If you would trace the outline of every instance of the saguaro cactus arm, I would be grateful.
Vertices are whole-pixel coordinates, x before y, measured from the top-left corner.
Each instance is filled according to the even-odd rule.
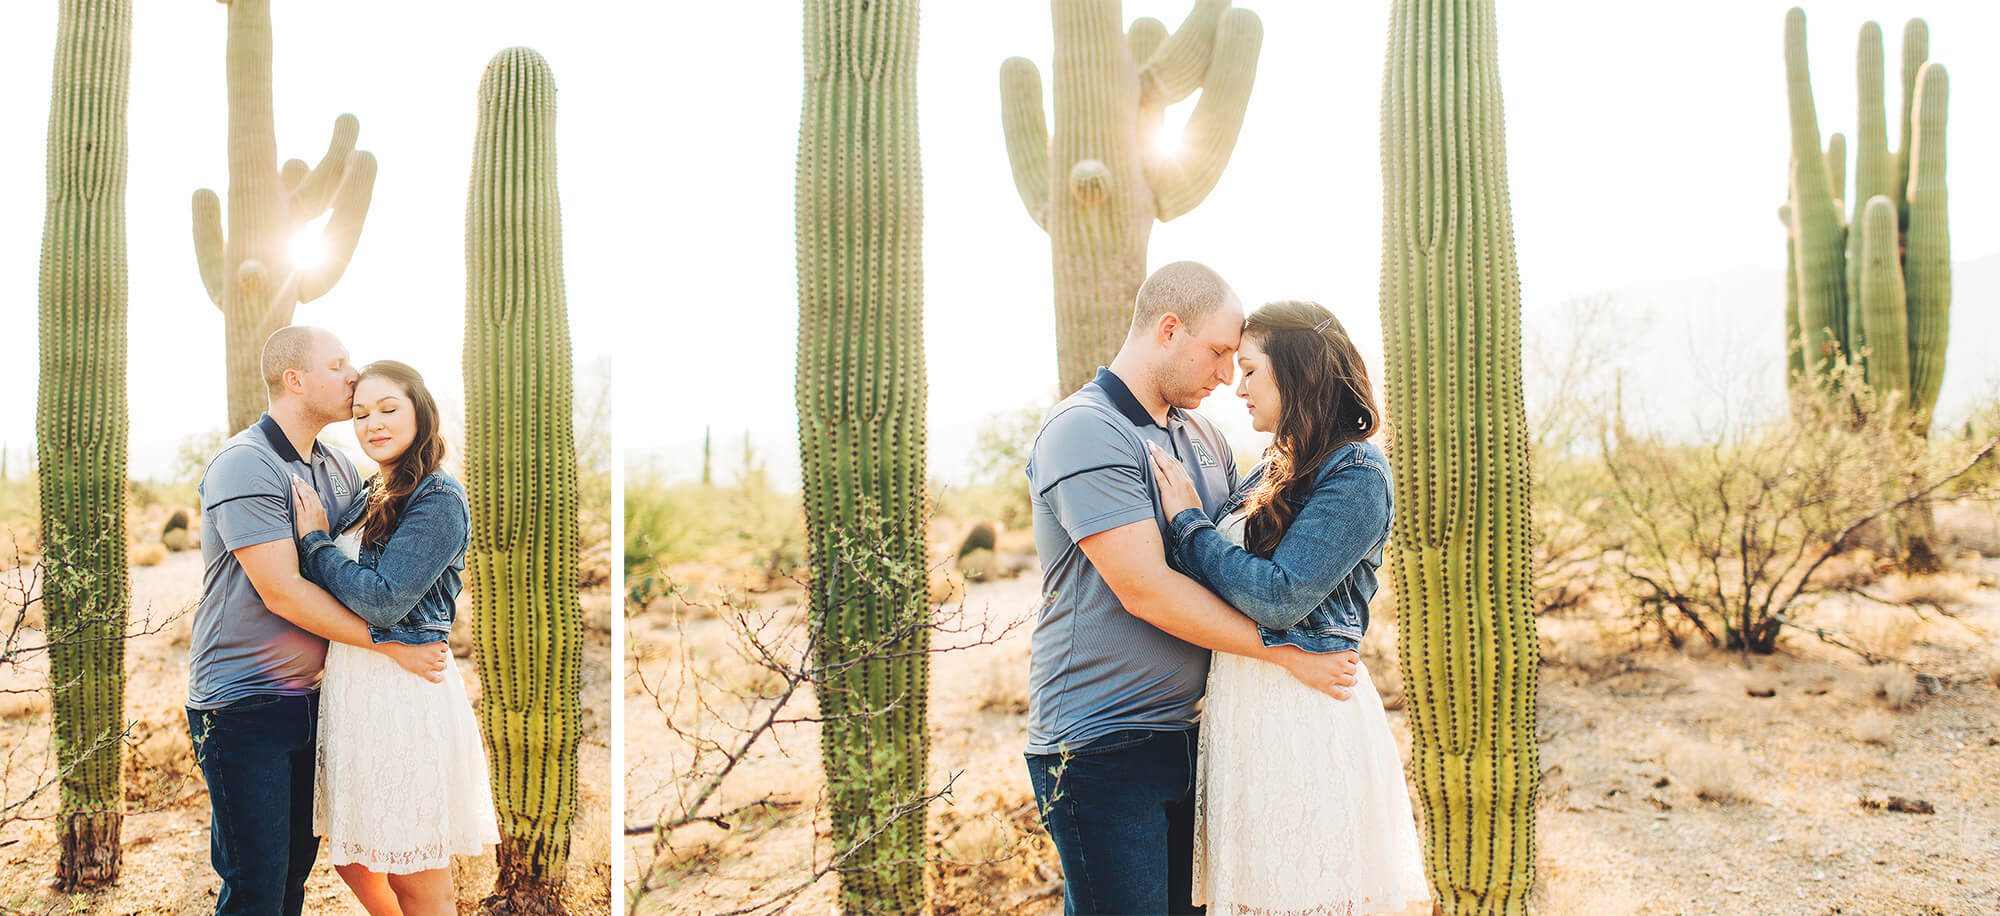
[[[1204,78],[1208,73],[1220,23],[1229,7],[1229,0],[1198,0],[1180,27],[1151,53],[1143,57],[1135,55],[1135,62],[1143,62],[1139,72],[1142,105],[1166,105],[1179,101],[1203,86]]]
[[[196,191],[192,197],[193,233],[198,268],[209,298],[220,309],[223,304],[224,247],[220,199],[214,191],[204,188]]]
[[[332,202],[332,214],[323,231],[328,245],[327,255],[319,263],[298,269],[296,302],[309,302],[325,294],[341,278],[357,245],[371,200],[377,165],[375,158],[365,150],[349,153],[343,171],[344,177]]]
[[[1921,67],[1912,119],[1915,123],[1908,183],[1904,268],[1909,310],[1909,335],[1912,402],[1922,428],[1927,428],[1941,387],[1948,341],[1951,298],[1951,260],[1946,179],[1946,120],[1949,90],[1948,75],[1941,64],[1927,63]]]
[[[1794,6],[1787,14],[1785,24],[1785,57],[1792,153],[1791,202],[1794,234],[1796,238],[1800,319],[1806,365],[1816,374],[1823,373],[1843,344],[1847,326],[1847,278],[1844,263],[1844,240],[1822,148],[1810,80],[1804,11]]]
[[[1015,185],[1029,214],[1039,226],[1047,229],[1049,202],[1048,174],[1050,165],[1049,132],[1044,105],[1040,74],[1033,62],[1021,57],[1010,57],[1003,62],[1001,69],[1002,126]]]
[[[1921,70],[1928,59],[1929,42],[1927,25],[1924,20],[1914,18],[1906,22],[1902,43],[1901,77],[1902,106],[1899,128],[1899,144],[1894,159],[1895,188],[1893,194],[1907,224],[1907,184],[1911,170],[1914,128],[1912,115]]]
[[[1250,10],[1233,9],[1224,14],[1215,31],[1214,49],[1200,98],[1186,128],[1177,156],[1149,155],[1145,175],[1154,192],[1158,219],[1168,221],[1197,206],[1215,186],[1233,151],[1253,85],[1263,32],[1260,19]]]
[[[1127,43],[1132,59],[1136,62],[1150,62],[1168,36],[1166,28],[1159,20],[1149,17],[1140,17],[1134,21],[1127,31]]]
[[[1908,319],[1904,281],[1898,255],[1897,207],[1887,195],[1878,195],[1867,201],[1862,219],[1853,230],[1859,241],[1860,257],[1856,266],[1859,295],[1857,309],[1866,352],[1864,363],[1867,382],[1884,402],[1894,394],[1907,406],[1910,390]]]
[[[358,136],[358,118],[351,114],[342,114],[336,120],[329,147],[319,164],[301,181],[295,182],[288,177],[285,185],[292,191],[288,203],[294,219],[307,220],[315,218],[326,210],[346,176]],[[291,160],[286,163],[285,172],[296,172]]]

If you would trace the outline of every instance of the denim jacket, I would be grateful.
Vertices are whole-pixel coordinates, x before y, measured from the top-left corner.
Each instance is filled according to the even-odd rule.
[[[423,645],[446,639],[453,623],[470,533],[469,503],[460,483],[440,469],[423,478],[406,499],[396,528],[381,546],[361,545],[358,562],[346,558],[326,531],[309,532],[301,541],[301,567],[306,577],[326,590],[367,623],[372,641]],[[341,532],[359,522],[379,477],[372,480],[332,529]]]
[[[1355,650],[1369,622],[1368,604],[1378,589],[1377,571],[1382,564],[1394,509],[1388,462],[1376,446],[1362,440],[1339,447],[1319,469],[1314,487],[1303,503],[1293,502],[1295,514],[1271,558],[1266,559],[1230,543],[1199,508],[1182,509],[1171,522],[1171,555],[1177,568],[1196,578],[1257,624],[1264,646],[1291,645],[1315,654]],[[1265,473],[1260,464],[1218,510],[1218,518],[1240,507]]]

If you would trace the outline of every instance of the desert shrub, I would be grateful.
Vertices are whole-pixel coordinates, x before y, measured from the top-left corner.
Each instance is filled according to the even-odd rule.
[[[0,482],[0,569],[21,563],[22,555],[36,554],[40,527],[38,483],[34,474],[18,475]]]
[[[1913,434],[1893,412],[1857,416],[1848,398],[1821,394],[1801,398],[1790,413],[1775,419],[1741,422],[1695,441],[1675,441],[1659,434],[1634,432],[1616,414],[1601,436],[1600,457],[1611,487],[1592,519],[1621,587],[1645,619],[1675,646],[1696,637],[1715,647],[1763,653],[1774,651],[1781,630],[1826,594],[1857,589],[1857,583],[1830,576],[1829,560],[1853,546],[1862,529],[1938,499],[1944,485],[1959,479],[1994,442],[1928,441]],[[1862,400],[1866,392],[1852,374],[1841,381]]]
[[[1572,610],[1608,587],[1601,560],[1603,548],[1594,532],[1595,518],[1611,484],[1596,451],[1596,435],[1614,400],[1612,356],[1620,351],[1635,325],[1615,320],[1613,298],[1593,295],[1560,303],[1554,320],[1534,324],[1524,350],[1524,380],[1532,443],[1533,570],[1537,614]]]
[[[724,558],[733,563],[743,559],[769,577],[789,575],[805,564],[805,531],[798,494],[779,492],[768,485],[761,466],[752,461],[733,485],[708,486],[690,482],[669,482],[658,468],[642,469],[628,476],[625,489],[626,530],[624,560],[628,577],[638,589],[662,567],[708,559]]]
[[[940,516],[950,518],[980,518],[997,520],[1009,529],[1022,529],[1032,523],[1030,496],[1025,470],[1028,454],[1045,412],[1043,407],[1023,407],[1014,410],[990,415],[984,420],[970,457],[970,474],[966,483],[959,486],[934,486],[933,498]]]
[[[611,534],[612,493],[612,362],[608,356],[602,356],[578,368],[572,418],[578,465],[579,529],[579,549],[584,555],[606,550]]]

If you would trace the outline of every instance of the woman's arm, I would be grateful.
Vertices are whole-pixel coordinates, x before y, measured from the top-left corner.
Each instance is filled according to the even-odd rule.
[[[1195,573],[1231,605],[1261,625],[1273,629],[1286,629],[1303,621],[1374,548],[1389,523],[1389,487],[1385,475],[1368,464],[1352,464],[1336,470],[1319,484],[1287,529],[1272,557],[1266,559],[1228,542],[1205,516],[1187,508],[1175,514],[1170,525],[1174,556],[1180,566]]]
[[[438,487],[410,501],[372,570],[342,555],[325,529],[307,531],[300,542],[301,564],[308,577],[367,622],[378,627],[390,626],[408,614],[463,550],[469,531],[464,503],[450,488]]]

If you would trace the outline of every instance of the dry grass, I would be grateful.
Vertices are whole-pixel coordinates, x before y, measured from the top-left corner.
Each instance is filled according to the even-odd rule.
[[[31,813],[40,818],[0,828],[0,912],[30,912],[60,916],[87,913],[154,913],[192,916],[213,910],[216,880],[209,863],[207,794],[192,755],[182,704],[186,687],[186,650],[192,616],[181,616],[163,629],[126,640],[126,715],[133,723],[124,748],[123,770],[125,810],[123,872],[117,885],[88,895],[59,895],[47,887],[55,869],[55,823],[40,798]],[[572,914],[609,914],[609,641],[595,628],[587,629],[584,674],[584,733],[579,755],[579,796],[564,903]],[[0,796],[11,800],[49,757],[49,709],[46,691],[11,693],[13,675],[23,674],[40,687],[41,672],[17,672],[0,665],[0,758],[15,764],[0,779]],[[162,619],[198,596],[202,567],[198,554],[174,553],[158,565],[133,570],[133,622]],[[453,870],[461,912],[469,912],[492,888],[496,873],[491,849],[481,855],[455,858]],[[361,913],[323,855],[307,884],[307,913]],[[458,662],[474,704],[478,702],[477,666],[465,659]]]
[[[1901,711],[1913,707],[1919,694],[1919,686],[1914,672],[1905,665],[1886,664],[1874,668],[1871,673],[1874,695],[1883,698],[1891,709]]]
[[[2000,644],[2000,596],[1990,579],[2000,564],[1958,561],[1959,571],[1928,579],[1893,576],[1866,550],[1838,558],[1839,575],[1887,600],[1934,604],[1959,617],[1841,596],[1826,598],[1803,617],[1894,661],[1877,665],[1800,631],[1789,631],[1778,655],[1746,657],[1694,641],[1676,652],[1635,634],[1628,608],[1585,605],[1538,619],[1544,663],[1539,720],[1544,777],[1537,815],[1539,861],[1534,913],[1668,913],[1986,912],[2000,900],[2000,782]],[[1039,826],[1020,762],[1028,655],[1025,632],[1016,641],[937,657],[932,676],[932,771],[936,781],[960,773],[953,799],[932,814],[934,912],[1050,914],[1060,911],[1060,870]],[[674,892],[652,894],[641,912],[708,912],[751,903],[826,840],[823,823],[800,817],[758,820],[678,844]],[[1383,590],[1362,651],[1402,748],[1409,745],[1397,666],[1394,596]],[[811,804],[818,783],[816,746],[794,735],[784,756],[754,761],[748,774]],[[948,592],[972,603],[1033,603],[1031,582],[962,584],[945,574]],[[1860,798],[1917,797],[1936,804],[1935,816],[1866,811]],[[641,799],[659,800],[656,769],[633,778],[631,817],[651,817]],[[833,897],[830,878],[808,891],[791,912],[829,912]],[[630,760],[645,760],[645,708],[630,706]],[[665,657],[636,634],[634,650],[642,659]],[[648,852],[642,840],[626,847],[635,860]],[[1004,531],[996,558],[1009,552]]]
[[[1664,734],[1656,742],[1656,752],[1677,784],[1702,800],[1725,803],[1753,801],[1742,773],[1743,751],[1739,748],[1721,748],[1705,737],[1682,734]]]
[[[128,556],[131,565],[139,567],[148,567],[157,566],[166,560],[169,552],[166,547],[156,542],[142,542],[131,547]]]
[[[1871,745],[1886,747],[1891,745],[1895,733],[1896,723],[1894,718],[1877,711],[1871,710],[1855,717],[1852,723],[1851,733],[1855,740]]]

